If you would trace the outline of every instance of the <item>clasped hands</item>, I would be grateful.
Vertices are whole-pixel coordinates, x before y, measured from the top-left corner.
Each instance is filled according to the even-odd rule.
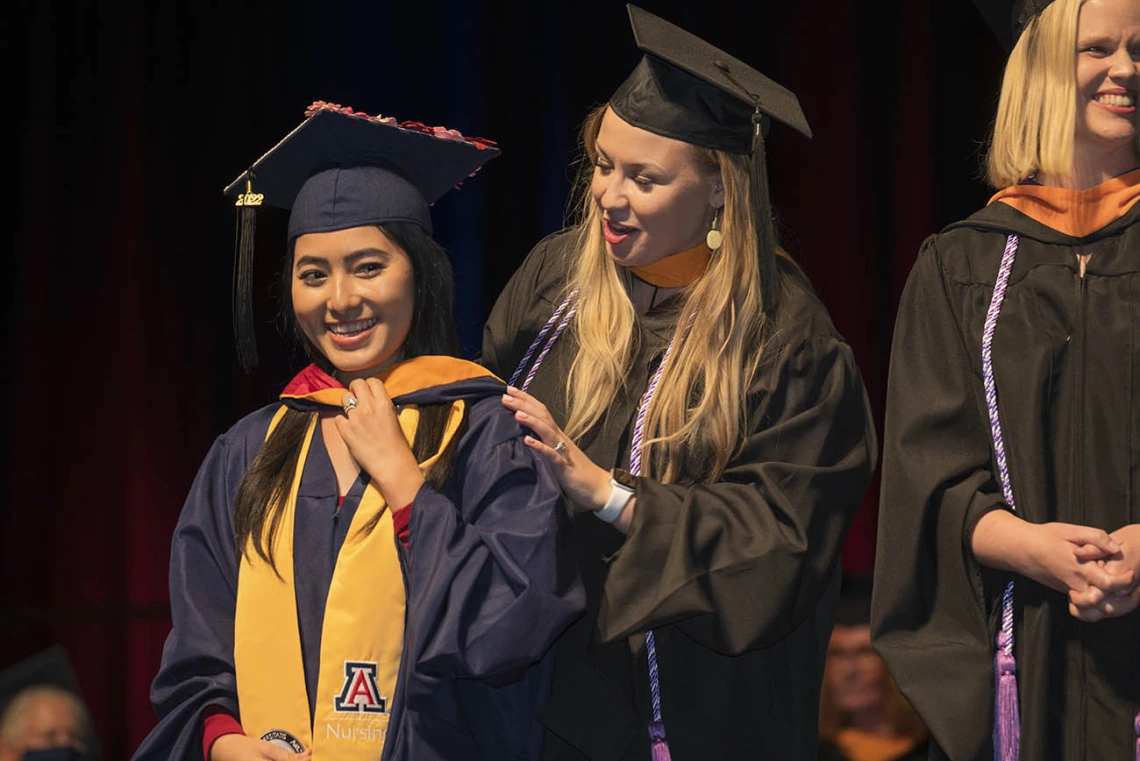
[[[971,539],[975,557],[984,565],[1001,570],[1014,571],[1068,596],[1070,615],[1083,621],[1093,622],[1132,613],[1140,604],[1140,524],[1126,525],[1111,533],[1096,528],[1064,523],[1035,524],[1027,522],[1004,510],[996,510],[982,517]]]

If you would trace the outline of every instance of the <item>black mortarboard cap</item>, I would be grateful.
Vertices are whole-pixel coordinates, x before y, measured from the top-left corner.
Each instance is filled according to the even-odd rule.
[[[1012,50],[1028,22],[1051,4],[1054,0],[975,0],[975,5],[1005,50]]]
[[[637,47],[647,54],[609,100],[609,107],[623,121],[650,132],[706,148],[750,156],[749,166],[752,212],[758,235],[760,273],[765,311],[770,311],[776,304],[779,291],[775,255],[776,240],[769,197],[764,138],[769,118],[782,122],[810,138],[812,133],[795,95],[756,70],[696,36],[632,4],[626,4]]]
[[[850,576],[843,576],[841,584],[840,599],[837,610],[835,626],[851,626],[869,625],[872,593],[872,583],[870,578]]]
[[[4,713],[13,699],[26,689],[34,687],[45,686],[55,687],[70,693],[82,702],[77,680],[66,651],[61,645],[57,645],[0,670],[0,716]],[[93,761],[99,758],[100,753],[97,740],[87,726],[87,751],[83,758]]]
[[[429,206],[500,153],[493,142],[480,138],[466,138],[454,130],[369,115],[336,105],[317,101],[306,112],[307,119],[231,183],[223,192],[237,198],[239,213],[236,245],[234,286],[235,336],[243,366],[248,370],[257,363],[250,298],[255,220],[253,209],[263,204],[290,210],[288,237],[290,241],[305,233],[333,231],[388,222],[412,222],[432,234]]]
[[[811,130],[794,94],[746,64],[687,31],[630,3],[627,7],[637,47],[646,54],[610,100],[610,107],[624,121],[651,132],[704,147],[740,154],[751,152],[753,133],[753,115],[757,110],[765,117],[772,117],[811,138]]]

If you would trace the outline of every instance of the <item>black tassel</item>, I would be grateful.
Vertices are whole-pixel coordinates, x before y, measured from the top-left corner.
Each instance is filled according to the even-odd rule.
[[[762,124],[762,114],[758,106],[752,115],[753,133],[749,166],[751,192],[752,212],[756,225],[759,253],[759,267],[764,311],[770,313],[776,306],[780,292],[778,274],[775,258],[775,251],[777,244],[770,200]]]
[[[253,317],[252,294],[254,251],[256,232],[256,204],[242,203],[248,194],[239,195],[235,235],[235,249],[233,283],[233,316],[235,343],[240,364],[245,372],[250,373],[258,364],[255,326]]]

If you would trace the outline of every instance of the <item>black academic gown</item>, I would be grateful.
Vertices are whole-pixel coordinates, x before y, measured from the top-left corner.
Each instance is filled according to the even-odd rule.
[[[468,400],[467,427],[457,446],[450,477],[441,492],[424,485],[410,507],[410,549],[396,542],[404,579],[359,579],[362,596],[374,584],[404,583],[407,596],[405,642],[382,761],[523,761],[540,757],[544,734],[536,719],[549,695],[553,669],[552,640],[582,611],[583,595],[568,552],[562,550],[569,527],[558,484],[545,462],[522,442],[523,431],[499,401],[506,387],[497,379],[486,377],[429,387],[394,399],[396,404],[421,404]],[[271,419],[281,405],[277,402],[247,416],[215,442],[201,468],[185,504],[172,542],[170,583],[173,626],[151,694],[160,722],[134,754],[135,761],[199,761],[202,757],[202,714],[213,704],[240,718],[232,654],[238,570],[232,525],[234,498],[246,469],[263,444]],[[294,568],[299,630],[310,709],[314,711],[325,604],[337,558],[366,485],[366,477],[357,480],[338,509],[336,476],[317,427],[301,478],[294,529]],[[307,410],[312,404],[288,402]]]
[[[543,718],[547,731],[546,759],[642,760],[649,758],[649,697],[643,632],[651,627],[656,633],[664,720],[674,761],[723,758],[815,759],[820,679],[838,593],[837,561],[846,530],[868,484],[875,458],[875,438],[863,386],[849,347],[835,331],[826,312],[794,265],[781,259],[784,294],[759,374],[749,389],[745,445],[717,483],[698,486],[667,485],[648,477],[638,478],[636,513],[628,537],[588,513],[575,516],[575,543],[587,593],[587,614],[559,640],[554,693]],[[483,361],[506,379],[556,307],[567,272],[570,236],[565,233],[549,237],[536,246],[499,299],[485,329]],[[638,320],[639,342],[625,388],[617,394],[599,430],[582,442],[584,450],[602,468],[627,467],[636,407],[673,333],[677,317],[675,303],[654,308]],[[543,363],[530,389],[562,426],[567,420],[566,376],[577,347],[568,329]]]
[[[1073,239],[1041,224],[1000,202],[926,240],[906,287],[899,310],[890,371],[872,631],[875,643],[900,687],[933,732],[932,758],[971,761],[992,758],[993,656],[1001,593],[1009,576],[978,565],[969,547],[973,528],[984,513],[1004,504],[995,467],[981,373],[981,346],[983,325],[1008,233],[1018,233],[1020,245],[993,340],[993,360],[1005,447],[1019,516],[1033,523],[1060,521],[1112,530],[1140,520],[1140,502],[1135,491],[1140,469],[1140,223],[1140,205],[1088,238]],[[1085,624],[1068,615],[1066,596],[1016,576],[1015,634],[1021,709],[1021,759],[1122,761],[1134,759],[1133,717],[1140,706],[1140,614]],[[1074,247],[1097,244],[1082,279]]]

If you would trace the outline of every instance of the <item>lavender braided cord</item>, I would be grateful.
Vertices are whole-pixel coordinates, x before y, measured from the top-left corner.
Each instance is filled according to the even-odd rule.
[[[574,291],[566,297],[534,339],[511,377],[509,384],[514,385],[541,342],[557,323],[556,328],[535,360],[520,389],[526,391],[546,356],[576,313],[576,305],[567,310],[578,293]],[[645,420],[651,402],[657,390],[665,368],[673,353],[677,340],[676,334],[669,344],[640,402],[632,439],[630,463],[630,474],[640,475],[642,468],[642,450]],[[650,629],[645,635],[649,673],[653,721],[650,726],[650,737],[655,745],[662,745],[666,754],[668,749],[661,709],[659,673],[654,633]],[[687,336],[696,315],[695,310],[683,332],[682,340]]]
[[[651,629],[645,632],[645,638],[649,668],[650,692],[653,721],[662,725],[662,737],[664,738],[663,724],[661,706],[659,677],[654,634]]]
[[[668,346],[642,398],[636,418],[631,448],[630,465],[630,473],[636,476],[641,474],[642,462],[642,447],[644,435],[644,423],[649,406],[659,384],[664,368],[671,356],[676,340],[675,336]],[[648,629],[645,634],[649,672],[651,705],[654,722],[660,725],[661,742],[666,741],[661,709],[659,674],[654,633]]]
[[[665,367],[671,358],[676,342],[676,335],[670,342],[640,402],[636,418],[631,447],[630,464],[630,473],[635,476],[641,475],[642,465],[642,448],[644,436],[644,425],[648,410],[660,382]],[[691,318],[684,332],[686,336],[692,323]]]
[[[982,343],[983,380],[995,454],[998,466],[998,473],[1004,497],[1011,510],[1016,512],[1016,508],[1000,421],[996,385],[994,377],[992,358],[992,340],[1007,288],[1009,278],[1019,245],[1019,237],[1011,234],[1007,240],[984,325]],[[1002,620],[1001,631],[998,636],[998,645],[1005,654],[1012,654],[1014,644],[1013,627],[1013,580],[1007,584],[1002,597]]]
[[[669,344],[641,400],[636,418],[631,446],[630,473],[637,476],[642,474],[642,455],[645,421],[650,404],[657,390],[665,368],[669,361],[677,344],[676,334]],[[653,724],[649,729],[654,741],[667,744],[661,708],[659,671],[656,650],[655,637],[652,630],[646,630],[645,637],[648,663]],[[696,315],[695,310],[683,332],[682,340],[687,336]]]
[[[508,382],[509,386],[515,386],[516,382],[537,348],[549,331],[558,321],[565,309],[570,305],[577,293],[575,289],[562,302],[532,342]],[[523,390],[526,390],[533,378],[535,372],[551,346],[557,339],[575,310],[572,310],[570,314],[551,338],[535,366],[527,377]]]
[[[535,363],[527,375],[521,388],[525,392],[530,386],[539,368],[552,347],[576,313],[576,306],[569,310],[560,322],[548,341],[536,359]]]

